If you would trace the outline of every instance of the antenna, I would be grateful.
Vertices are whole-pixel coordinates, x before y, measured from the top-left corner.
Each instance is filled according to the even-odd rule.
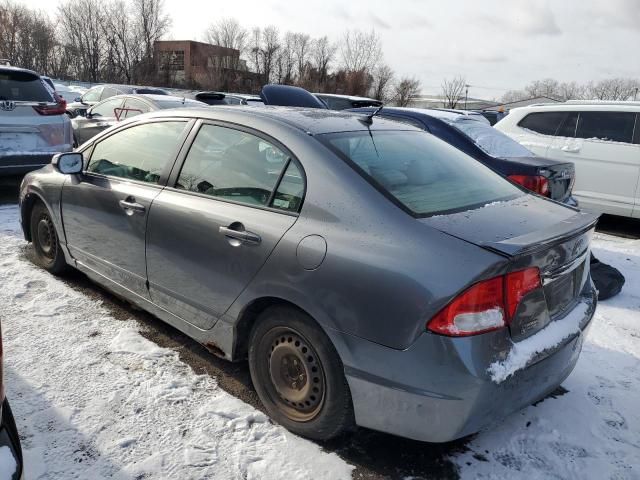
[[[379,114],[379,112],[383,109],[384,105],[381,105],[369,115],[365,115],[364,117],[359,119],[361,122],[367,125],[371,125],[373,122],[373,117]]]

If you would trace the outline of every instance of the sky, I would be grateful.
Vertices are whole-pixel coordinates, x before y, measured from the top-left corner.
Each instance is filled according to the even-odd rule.
[[[236,0],[225,2],[213,0],[164,0],[166,11],[172,19],[172,28],[168,38],[202,40],[208,25],[223,17],[235,17],[246,27],[275,25],[283,32],[288,30],[306,33],[314,37],[326,35],[337,41],[347,29],[376,30],[382,41],[385,61],[401,76],[415,76],[422,82],[422,94],[439,94],[443,79],[462,74],[470,85],[469,97],[499,98],[506,90],[519,89],[533,80],[552,77],[559,80],[584,82],[619,76],[640,78],[640,0],[566,0],[558,1],[536,0],[328,0],[317,1],[267,0]],[[19,0],[26,5],[55,13],[57,2],[51,0]]]

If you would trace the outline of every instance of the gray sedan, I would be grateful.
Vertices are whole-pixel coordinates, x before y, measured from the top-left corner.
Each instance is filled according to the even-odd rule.
[[[315,439],[329,439],[358,425],[424,441],[441,442],[463,437],[549,394],[567,377],[574,367],[597,302],[587,259],[596,217],[528,193],[434,136],[407,125],[375,117],[319,110],[275,108],[222,107],[214,109],[184,109],[144,114],[110,128],[82,146],[79,152],[60,154],[51,165],[27,175],[21,187],[20,201],[25,239],[32,242],[38,263],[55,275],[76,267],[101,285],[179,329],[227,360],[248,359],[254,387],[272,418],[295,433]]]

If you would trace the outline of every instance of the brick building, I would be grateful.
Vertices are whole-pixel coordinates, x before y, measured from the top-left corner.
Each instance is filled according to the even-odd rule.
[[[205,43],[188,40],[175,41],[156,41],[154,46],[158,72],[161,81],[169,87],[178,87],[243,92],[252,92],[259,91],[264,82],[262,76],[249,71],[245,61],[240,58],[240,54],[238,50]]]

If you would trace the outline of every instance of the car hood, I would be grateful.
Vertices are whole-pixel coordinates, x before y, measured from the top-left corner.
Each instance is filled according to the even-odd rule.
[[[457,213],[427,217],[418,220],[424,224],[460,239],[507,256],[514,256],[546,248],[550,245],[591,229],[595,226],[598,216],[593,214],[579,211],[533,195],[526,194],[515,199],[490,203],[479,208]]]

